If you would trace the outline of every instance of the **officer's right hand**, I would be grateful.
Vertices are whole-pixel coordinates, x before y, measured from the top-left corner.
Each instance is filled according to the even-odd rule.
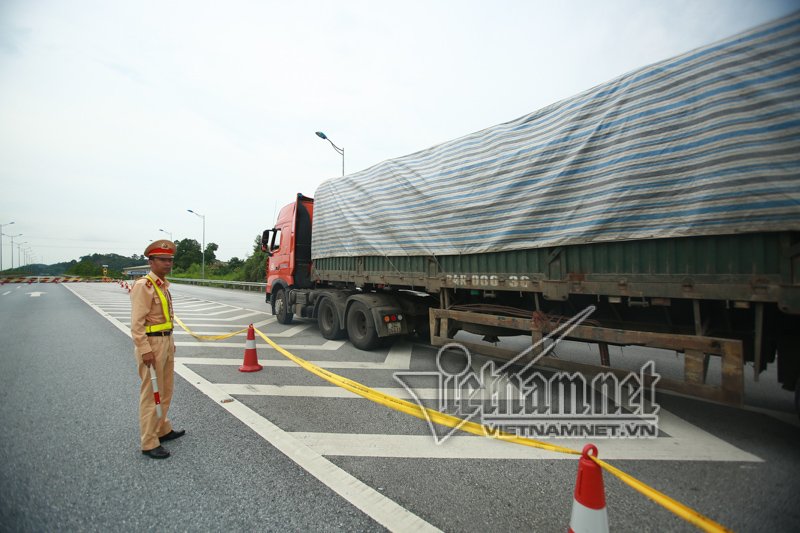
[[[142,355],[142,362],[148,367],[153,365],[155,357],[153,352],[152,351]]]

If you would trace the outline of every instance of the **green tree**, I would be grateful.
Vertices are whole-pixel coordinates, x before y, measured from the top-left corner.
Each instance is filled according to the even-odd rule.
[[[261,236],[257,235],[254,243],[253,254],[245,260],[243,267],[243,281],[263,282],[266,281],[266,264],[267,254],[261,251]]]
[[[85,277],[98,276],[102,276],[102,267],[92,262],[91,260],[84,258],[83,260],[67,269],[66,274]]]
[[[219,246],[215,243],[211,242],[206,245],[205,254],[204,252],[205,260],[205,265],[209,265],[213,264],[216,260],[215,253]]]
[[[202,260],[201,247],[199,242],[193,239],[186,238],[175,242],[176,246],[176,250],[174,262],[174,267],[183,271],[189,269],[194,264],[200,264]]]

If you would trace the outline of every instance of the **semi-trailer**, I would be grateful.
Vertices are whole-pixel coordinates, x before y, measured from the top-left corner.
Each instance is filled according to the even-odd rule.
[[[447,345],[461,329],[484,337],[458,340],[466,348],[501,359],[517,355],[494,345],[500,336],[528,335],[535,346],[565,320],[594,305],[591,319],[570,330],[569,339],[598,344],[599,364],[573,362],[532,351],[527,357],[556,369],[627,374],[610,359],[608,345],[653,347],[679,352],[684,362],[683,378],[659,379],[660,388],[731,403],[742,402],[745,364],[753,364],[755,378],[776,359],[778,381],[800,397],[800,12],[731,38],[634,71],[528,115],[358,172],[323,182],[313,199],[300,194],[280,211],[273,227],[262,234],[262,248],[268,253],[266,299],[280,323],[289,324],[295,316],[316,320],[323,338],[348,338],[356,347],[370,351],[402,335],[416,335],[436,346]],[[707,377],[711,357],[721,357],[719,380]]]

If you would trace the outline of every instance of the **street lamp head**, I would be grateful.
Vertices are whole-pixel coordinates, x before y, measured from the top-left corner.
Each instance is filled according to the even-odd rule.
[[[193,213],[194,213],[194,211],[190,209],[187,209],[188,212]]]
[[[327,136],[322,132],[320,131],[315,132],[315,134],[322,139],[327,140]]]

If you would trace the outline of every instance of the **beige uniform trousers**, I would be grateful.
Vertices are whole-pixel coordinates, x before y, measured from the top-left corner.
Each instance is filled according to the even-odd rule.
[[[141,450],[150,450],[160,445],[159,437],[169,433],[173,428],[167,416],[173,394],[174,380],[174,350],[171,336],[155,336],[147,338],[155,356],[154,364],[156,372],[162,413],[162,418],[158,418],[155,407],[155,403],[149,368],[138,358],[138,372],[141,379],[141,384],[139,406],[139,416],[141,443]]]

